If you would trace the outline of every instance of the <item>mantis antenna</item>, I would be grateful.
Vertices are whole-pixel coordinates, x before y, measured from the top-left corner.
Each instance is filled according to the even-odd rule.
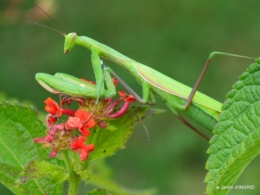
[[[66,36],[66,34],[64,34],[61,32],[53,28],[49,27],[45,25],[40,24],[32,21],[26,21],[31,24],[40,26],[46,28],[47,28],[56,32],[62,35],[62,36]]]
[[[60,25],[47,13],[40,7],[38,5],[34,5],[39,9],[51,19],[56,25],[59,29],[59,30],[43,25],[35,22],[29,21],[27,22],[29,23],[43,27],[44,27],[59,33],[60,34],[65,37],[66,35],[65,31],[64,31]]]
[[[150,144],[150,136],[149,132],[147,128],[141,119],[141,118],[138,117],[136,113],[135,113],[131,107],[129,107],[131,111],[135,116],[139,122],[140,122],[144,129],[147,135],[147,139],[149,146]]]

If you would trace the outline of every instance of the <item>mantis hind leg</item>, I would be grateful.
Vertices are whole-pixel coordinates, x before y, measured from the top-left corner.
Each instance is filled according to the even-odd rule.
[[[199,135],[208,141],[210,140],[210,138],[201,132],[193,126],[188,122],[180,115],[177,116],[181,122],[192,130]]]
[[[193,131],[203,138],[207,140],[208,142],[210,139],[210,138],[197,129],[192,125],[184,118],[183,118],[179,112],[168,103],[166,103],[167,105],[170,109],[178,118],[182,123],[188,127]],[[183,108],[185,107],[180,107]]]
[[[196,92],[206,72],[206,71],[210,64],[214,56],[219,55],[235,57],[247,59],[253,59],[255,58],[244,56],[229,53],[219,52],[215,51],[215,52],[210,53],[210,54],[200,74],[190,94],[185,104],[184,108],[185,110],[189,107]]]

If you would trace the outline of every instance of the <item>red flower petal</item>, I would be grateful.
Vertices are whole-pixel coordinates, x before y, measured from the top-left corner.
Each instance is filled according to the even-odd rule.
[[[44,102],[46,105],[45,110],[51,114],[55,115],[59,116],[58,117],[62,115],[62,109],[60,108],[59,107],[57,103],[51,98],[47,98]]]
[[[133,97],[135,96],[129,95],[126,101],[132,102],[137,100]]]
[[[127,94],[123,91],[118,91],[118,93],[125,101],[126,95]]]
[[[85,149],[86,149],[90,152],[94,150],[95,148],[94,144],[88,144],[90,145],[86,145]]]
[[[57,117],[51,114],[49,114],[46,116],[46,120],[49,127],[53,126],[53,124],[59,119]]]
[[[87,128],[85,124],[83,127],[78,130],[85,136],[89,136],[90,134],[90,132]]]
[[[34,142],[37,143],[41,144],[46,143],[46,142],[45,138],[38,137],[40,138],[34,138]]]
[[[90,152],[94,150],[94,144],[89,144],[91,145],[86,145],[86,147],[84,147],[84,148],[81,152],[80,156],[80,160],[83,161],[88,157],[89,153]]]
[[[113,82],[115,87],[116,87],[118,83],[118,79],[114,78],[112,80]]]
[[[88,157],[88,152],[84,150],[82,150],[80,154],[80,160],[83,161]]]
[[[50,158],[52,158],[56,156],[58,152],[58,150],[57,149],[53,149],[50,154]]]
[[[72,148],[77,151],[80,155],[80,158],[83,162],[88,156],[89,152],[93,151],[94,149],[94,144],[91,144],[87,145],[84,143],[86,140],[87,139],[83,136],[79,136],[77,140],[74,141],[71,145]]]
[[[127,102],[127,101],[132,102],[137,100],[131,95],[128,96],[124,91],[118,91],[118,93],[123,99],[123,100]]]
[[[90,134],[90,132],[88,128],[91,128],[95,126],[96,124],[95,120],[90,116],[90,113],[85,111],[81,109],[78,109],[75,114],[74,117],[68,117],[70,118],[66,121],[65,126],[67,130],[74,129],[74,128],[78,128],[81,133],[85,136],[89,136]],[[89,120],[86,122],[87,118]]]
[[[85,122],[84,126],[85,128],[89,127],[87,128],[91,128],[95,126],[96,124],[95,120],[91,117],[90,118],[90,113],[85,111],[81,109],[78,109],[75,114],[75,118],[76,117],[80,118],[81,122],[83,122],[83,123]],[[89,119],[88,121],[86,122],[87,121],[85,120]]]
[[[83,125],[80,119],[81,118],[75,117],[69,117],[65,124],[65,128],[68,130],[70,130],[76,128],[80,129]]]
[[[77,140],[76,140],[70,145],[74,148],[73,149],[83,148],[81,147],[83,146],[85,141],[86,141],[86,137],[82,136],[79,136]]]

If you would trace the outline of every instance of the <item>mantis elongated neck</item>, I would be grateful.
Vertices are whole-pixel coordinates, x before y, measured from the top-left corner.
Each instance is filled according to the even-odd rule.
[[[91,43],[87,40],[86,39],[86,38],[90,39],[90,38],[82,36],[77,36],[76,41],[75,39],[75,44],[78,45],[82,46],[90,50],[91,52]]]
[[[76,44],[79,45],[80,45],[90,50],[90,51],[94,50],[98,51],[99,55],[104,58],[114,62],[127,69],[131,68],[132,67],[127,67],[127,62],[131,62],[135,61],[126,56],[107,46],[103,44],[88,37],[84,36],[77,36],[76,40]]]

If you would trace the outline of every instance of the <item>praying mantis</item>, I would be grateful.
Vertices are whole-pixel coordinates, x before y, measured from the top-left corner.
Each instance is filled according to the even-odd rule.
[[[193,89],[185,85],[166,76],[161,73],[130,58],[105,45],[85,36],[78,36],[74,31],[73,33],[65,34],[64,53],[67,54],[73,49],[75,45],[80,45],[90,50],[91,54],[91,60],[96,80],[97,86],[103,86],[102,79],[103,71],[100,62],[100,58],[108,59],[126,69],[136,80],[142,87],[143,96],[140,103],[147,103],[149,99],[153,103],[155,103],[155,99],[154,94],[160,96],[174,114],[186,125],[206,139],[209,140],[209,138],[200,132],[183,118],[182,114],[186,115],[194,120],[206,128],[211,131],[217,122],[221,111],[221,103],[197,91],[199,85],[212,59],[216,55],[225,55],[243,58],[254,59],[249,57],[226,53],[220,52],[212,52],[207,60],[203,70],[196,83]],[[101,89],[100,97],[104,96],[105,92],[104,88]],[[115,76],[114,72],[110,69],[107,70],[114,76]]]
[[[155,95],[160,96],[169,108],[180,120],[180,121],[207,140],[210,140],[207,136],[203,134],[188,122],[186,120],[182,115],[186,115],[207,129],[212,131],[215,125],[218,121],[219,115],[221,111],[221,103],[206,95],[197,91],[200,83],[212,59],[216,55],[223,55],[243,58],[254,59],[249,57],[220,52],[212,52],[209,57],[193,89],[157,71],[134,60],[105,45],[86,36],[79,36],[74,32],[67,34],[59,32],[65,37],[64,48],[64,53],[67,54],[77,45],[87,48],[91,53],[91,60],[96,80],[96,84],[101,88],[99,90],[90,86],[81,87],[79,83],[75,83],[76,77],[71,80],[64,79],[63,76],[59,77],[62,80],[60,90],[69,95],[75,95],[75,93],[80,96],[87,96],[95,98],[113,97],[115,94],[115,88],[113,90],[111,77],[106,76],[104,82],[103,78],[104,71],[102,67],[101,58],[110,60],[127,70],[142,87],[142,98],[137,97],[136,94],[133,94],[139,102],[145,104],[150,103],[154,104],[156,102]],[[56,86],[49,87],[53,81],[49,82],[47,77],[43,75],[35,77],[39,83],[55,91]],[[123,81],[114,72],[111,68],[106,68],[107,72],[118,79],[122,83]],[[105,82],[107,89],[103,87]],[[73,89],[69,88],[72,84]]]

